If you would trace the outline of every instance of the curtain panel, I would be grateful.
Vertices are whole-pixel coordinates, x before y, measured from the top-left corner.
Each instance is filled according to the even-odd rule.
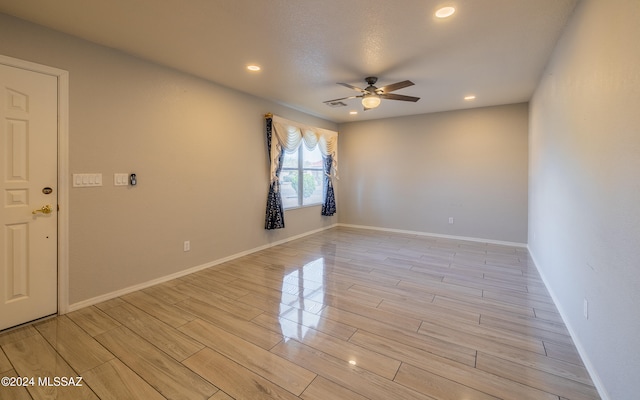
[[[284,217],[284,212],[280,189],[279,174],[280,176],[282,162],[284,158],[284,150],[281,150],[279,157],[278,155],[277,164],[278,166],[275,171],[276,180],[271,179],[266,206],[265,227],[268,230],[285,228]],[[272,132],[272,118],[268,116],[266,118],[266,127],[267,145],[269,153],[271,154],[272,148],[271,144]],[[271,165],[274,165],[273,161],[271,161]]]
[[[282,201],[279,188],[279,178],[285,151],[293,152],[303,143],[310,151],[318,146],[324,159],[325,187],[322,209],[322,215],[335,215],[336,209],[332,178],[337,178],[338,168],[338,132],[306,125],[291,121],[275,115],[266,114],[266,128],[270,165],[270,189],[267,204],[267,212],[265,229],[273,229],[284,228],[284,220],[282,208]]]
[[[323,202],[322,206],[321,215],[326,216],[331,216],[335,214],[336,210],[336,204],[335,197],[331,175],[331,171],[333,163],[332,156],[328,154],[324,159],[324,183]]]

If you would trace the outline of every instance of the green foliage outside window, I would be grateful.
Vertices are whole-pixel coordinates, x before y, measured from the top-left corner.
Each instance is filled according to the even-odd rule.
[[[310,197],[316,189],[316,183],[314,178],[311,173],[305,172],[303,176],[303,197],[306,198]],[[298,193],[298,174],[292,174],[287,178],[291,183],[294,190]]]

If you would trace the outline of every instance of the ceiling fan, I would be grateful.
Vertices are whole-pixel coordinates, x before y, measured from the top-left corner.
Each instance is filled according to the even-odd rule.
[[[382,99],[408,101],[416,102],[421,98],[395,94],[390,93],[390,92],[403,88],[414,85],[414,83],[408,80],[402,81],[379,88],[375,87],[374,85],[377,81],[377,77],[367,77],[365,80],[369,86],[364,89],[359,88],[346,83],[338,83],[338,84],[363,93],[357,96],[352,96],[325,101],[323,102],[328,105],[334,105],[339,101],[357,98],[362,98],[362,103],[364,107],[364,111],[378,107]]]

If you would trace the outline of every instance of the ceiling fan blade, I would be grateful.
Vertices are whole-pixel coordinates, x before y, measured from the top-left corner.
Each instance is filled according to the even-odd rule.
[[[396,90],[410,86],[414,85],[414,83],[408,80],[404,80],[406,81],[399,82],[382,87],[377,89],[376,92],[380,93],[389,93]]]
[[[349,84],[345,83],[336,83],[338,84],[346,87],[357,91],[365,94],[369,93],[367,90],[359,88]]]
[[[384,99],[395,100],[407,101],[416,102],[420,99],[419,97],[415,97],[402,95],[394,94],[382,93],[384,94],[380,94],[380,97]]]
[[[325,101],[322,103],[331,103],[340,101],[344,100],[348,100],[356,98],[360,98],[363,97],[362,95],[360,96],[352,96],[341,98],[330,100]]]

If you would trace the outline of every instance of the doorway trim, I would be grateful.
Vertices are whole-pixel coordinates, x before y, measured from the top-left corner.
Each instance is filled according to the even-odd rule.
[[[59,315],[67,313],[69,309],[69,182],[69,72],[64,70],[6,56],[0,54],[0,64],[6,65],[57,77],[58,103],[57,149],[58,169],[57,173],[58,185],[58,235],[57,258],[57,274],[58,278],[57,287],[58,300],[57,311]]]

